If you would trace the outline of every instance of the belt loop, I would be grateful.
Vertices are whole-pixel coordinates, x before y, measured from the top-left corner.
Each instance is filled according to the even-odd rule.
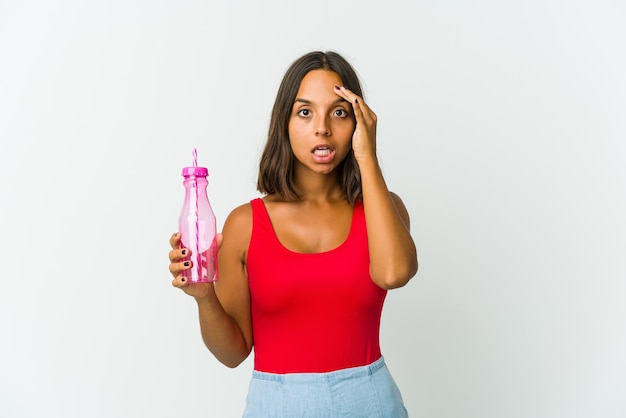
[[[369,366],[369,375],[371,375],[373,374],[380,369],[385,366],[384,358],[382,356],[381,358]]]

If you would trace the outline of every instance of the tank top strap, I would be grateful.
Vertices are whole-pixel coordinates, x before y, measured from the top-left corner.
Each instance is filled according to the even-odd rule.
[[[270,218],[263,201],[261,198],[256,198],[250,201],[252,209],[253,221],[253,231],[262,232],[269,232],[273,234],[273,227]],[[253,233],[253,239],[256,234]]]
[[[260,214],[264,214],[262,213],[266,211],[264,209],[264,204],[261,198],[255,198],[250,201],[252,208],[252,210],[254,215]]]
[[[255,198],[250,201],[250,202],[252,209],[253,216],[253,220],[260,219],[258,220],[263,220],[263,218],[267,218],[267,221],[269,221],[269,217],[266,210],[265,209],[264,204],[261,198]]]

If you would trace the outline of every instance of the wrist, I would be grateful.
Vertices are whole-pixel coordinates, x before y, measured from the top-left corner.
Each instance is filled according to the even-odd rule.
[[[192,295],[194,299],[199,306],[201,305],[205,305],[213,303],[217,298],[214,287],[211,282],[211,284],[207,287],[207,291],[200,294],[196,294]]]
[[[371,170],[379,170],[379,165],[377,157],[375,154],[363,154],[358,157],[355,153],[355,158],[361,172]]]

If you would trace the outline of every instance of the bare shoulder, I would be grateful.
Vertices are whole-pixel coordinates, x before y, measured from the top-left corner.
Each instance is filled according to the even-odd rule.
[[[232,210],[226,219],[224,226],[224,229],[228,229],[232,228],[236,230],[243,228],[244,230],[252,224],[252,207],[250,203],[246,203],[239,206]]]
[[[250,240],[252,228],[252,207],[250,203],[246,203],[237,207],[230,212],[225,221],[223,229],[223,241],[222,248],[228,252],[234,251],[241,259],[245,259],[245,257]]]
[[[410,222],[409,215],[408,211],[400,196],[395,193],[390,191],[389,193],[395,206],[398,213],[408,228],[410,226]]]

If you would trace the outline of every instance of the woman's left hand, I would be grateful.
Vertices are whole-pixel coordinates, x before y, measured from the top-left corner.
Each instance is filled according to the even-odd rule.
[[[356,125],[352,141],[352,146],[356,160],[360,161],[366,158],[376,158],[376,132],[377,116],[367,105],[362,98],[357,95],[350,90],[342,86],[335,88],[335,93],[352,104],[353,109],[356,121]]]

